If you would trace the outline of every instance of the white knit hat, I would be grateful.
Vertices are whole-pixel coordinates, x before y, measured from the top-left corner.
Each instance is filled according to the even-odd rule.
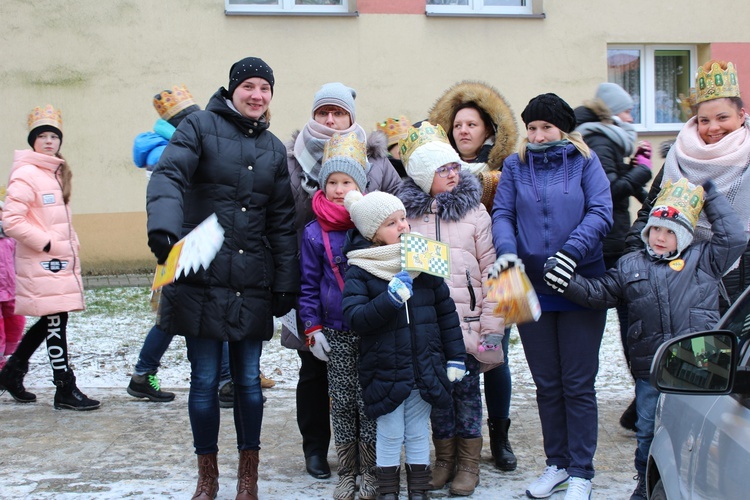
[[[406,164],[406,173],[425,193],[429,194],[434,178],[435,171],[442,166],[451,163],[460,163],[460,158],[457,152],[447,143],[440,141],[433,141],[424,144],[415,149],[409,158]]]
[[[364,195],[357,191],[351,191],[347,193],[344,202],[345,206],[349,212],[352,220],[358,230],[366,239],[371,241],[380,226],[389,216],[398,211],[403,211],[405,214],[405,207],[399,198],[390,194],[379,191],[374,191]]]

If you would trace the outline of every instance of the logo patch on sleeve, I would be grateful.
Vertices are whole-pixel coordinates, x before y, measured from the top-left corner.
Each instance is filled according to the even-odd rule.
[[[55,197],[54,193],[49,193],[51,194],[43,194],[42,196],[42,200],[44,205],[50,205],[55,204]]]

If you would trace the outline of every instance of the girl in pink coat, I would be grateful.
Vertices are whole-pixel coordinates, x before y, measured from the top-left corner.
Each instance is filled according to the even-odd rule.
[[[62,121],[60,111],[48,105],[43,108],[35,107],[28,119],[29,128],[28,143],[34,149],[16,151],[8,185],[3,217],[3,228],[6,234],[16,240],[16,301],[15,314],[41,317],[26,333],[16,350],[0,373],[0,390],[6,390],[18,402],[27,403],[36,401],[36,396],[24,389],[23,382],[31,356],[45,339],[56,391],[54,401],[54,409],[90,410],[99,408],[100,402],[87,397],[77,388],[74,375],[68,363],[66,328],[69,312],[83,310],[85,306],[78,254],[79,240],[72,226],[72,218],[69,205],[72,175],[69,166],[59,152],[62,141]]]
[[[22,336],[26,317],[15,314],[15,268],[14,263],[15,241],[4,234],[2,227],[2,211],[5,203],[0,199],[0,370],[5,366],[7,356],[13,354]]]

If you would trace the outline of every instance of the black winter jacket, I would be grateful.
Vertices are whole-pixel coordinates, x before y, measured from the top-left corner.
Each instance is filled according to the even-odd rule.
[[[644,199],[644,187],[651,177],[651,172],[648,167],[640,164],[632,166],[624,161],[626,154],[624,148],[602,132],[590,132],[583,135],[584,141],[598,156],[610,183],[613,208],[612,212],[613,222],[612,228],[603,241],[603,252],[606,266],[610,267],[621,256],[625,253],[625,240],[631,225],[629,206],[631,196],[637,197],[641,203]],[[602,117],[589,107],[579,106],[575,111],[578,126],[585,123],[602,122]],[[602,124],[606,126],[617,127],[613,124]]]
[[[720,312],[722,316],[739,297],[750,284],[750,242],[740,259],[738,266],[726,274],[721,282],[719,301]],[[643,244],[640,235],[648,220],[649,214],[660,192],[663,178],[663,167],[655,177],[648,194],[626,238],[626,253],[639,250]]]
[[[272,292],[299,293],[299,266],[297,258],[297,241],[294,225],[294,205],[286,162],[286,148],[269,130],[267,122],[247,119],[227,106],[224,88],[211,97],[206,110],[192,113],[179,126],[160,159],[148,185],[147,196],[148,232],[163,231],[181,238],[214,212],[225,232],[223,245],[207,270],[201,269],[163,288],[160,326],[169,333],[195,337],[233,341],[249,338],[260,340],[269,340],[273,335]]]
[[[452,404],[451,385],[446,373],[447,360],[465,360],[466,353],[458,316],[448,288],[443,279],[423,273],[417,276],[413,283],[414,294],[403,307],[397,308],[387,296],[388,282],[356,266],[351,266],[346,274],[343,304],[344,314],[352,330],[359,335],[359,375],[366,415],[373,419],[394,411],[409,395],[413,389],[418,389],[423,400],[438,408],[446,408]],[[355,230],[351,230],[344,252],[373,245]],[[408,308],[409,322],[406,316],[405,307]]]
[[[649,256],[641,243],[641,250],[630,253],[619,260],[616,267],[609,269],[603,277],[586,279],[576,274],[564,293],[566,298],[586,307],[603,309],[626,304],[628,311],[628,324],[627,343],[633,375],[638,378],[648,378],[653,356],[661,344],[679,335],[714,328],[720,318],[718,285],[722,276],[741,255],[746,245],[744,230],[741,222],[725,197],[713,189],[706,193],[705,212],[714,232],[711,241],[695,242],[686,248],[679,258],[671,261],[657,260]]]

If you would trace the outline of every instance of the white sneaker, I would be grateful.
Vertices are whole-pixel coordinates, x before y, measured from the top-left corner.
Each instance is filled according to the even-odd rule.
[[[570,477],[568,484],[568,488],[565,496],[565,500],[587,500],[591,498],[592,485],[590,480],[577,477]]]
[[[530,485],[526,492],[527,497],[536,499],[547,498],[557,491],[563,490],[568,487],[568,480],[569,476],[566,469],[558,469],[555,465],[546,467],[542,475]]]

